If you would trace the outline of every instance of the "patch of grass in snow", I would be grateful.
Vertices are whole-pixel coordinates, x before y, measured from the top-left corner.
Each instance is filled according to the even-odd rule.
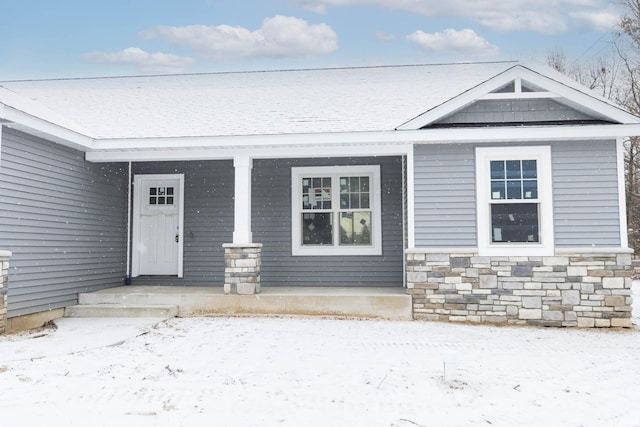
[[[53,321],[49,321],[40,327],[24,331],[8,333],[2,338],[6,339],[8,341],[20,341],[32,339],[41,338],[49,335],[54,333],[57,329],[57,327]]]

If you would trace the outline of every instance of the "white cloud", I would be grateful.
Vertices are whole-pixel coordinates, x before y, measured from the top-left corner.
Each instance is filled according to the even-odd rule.
[[[590,22],[589,28],[604,32],[611,28],[604,23],[610,21],[615,14],[609,0],[448,0],[291,0],[295,4],[308,10],[315,9],[325,11],[328,6],[341,7],[345,6],[368,5],[420,14],[435,17],[470,19],[490,29],[501,31],[531,31],[547,34],[555,34],[567,31],[573,26],[583,27]]]
[[[571,13],[570,16],[578,23],[588,29],[592,29],[596,31],[605,32],[611,31],[619,22],[621,18],[620,14],[612,11],[597,11],[593,12],[587,11]]]
[[[326,14],[327,10],[326,5],[314,0],[295,0],[296,6],[302,9],[315,13],[322,14]]]
[[[304,20],[294,17],[276,16],[264,20],[260,29],[253,31],[245,28],[222,25],[215,26],[193,25],[180,27],[166,26],[160,26],[144,31],[139,34],[143,39],[162,39],[179,46],[186,46],[206,57],[221,60],[243,57],[301,57],[322,55],[330,53],[336,50],[338,46],[337,35],[328,25],[324,24],[311,25]]]
[[[132,47],[116,52],[93,52],[82,55],[85,59],[93,62],[119,64],[133,65],[141,67],[144,71],[151,72],[180,72],[195,62],[192,58],[159,52],[151,54],[139,48]]]
[[[567,31],[569,27],[564,16],[537,10],[524,10],[508,12],[488,8],[487,10],[480,10],[475,13],[474,20],[483,26],[493,30],[506,32],[513,31],[531,31],[546,34],[555,34]]]
[[[419,30],[407,36],[407,39],[419,45],[422,49],[432,52],[450,52],[461,53],[475,57],[488,57],[497,55],[500,52],[497,46],[493,45],[470,29],[457,30],[451,29],[447,29],[441,32],[429,33]]]
[[[396,36],[393,34],[391,34],[383,32],[376,32],[376,34],[375,35],[378,40],[385,41],[392,41],[396,39]]]

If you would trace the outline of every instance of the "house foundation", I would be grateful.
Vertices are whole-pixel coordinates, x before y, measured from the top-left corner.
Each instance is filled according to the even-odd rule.
[[[8,251],[0,251],[0,334],[4,334],[7,329],[7,291],[8,287],[9,265],[9,259],[12,253]]]
[[[473,253],[437,253],[416,249],[406,251],[407,292],[412,296],[414,319],[442,321],[568,327],[631,327],[631,289],[633,272],[630,253],[564,253],[560,256],[547,257],[531,256],[480,257]]]
[[[262,244],[223,244],[225,263],[225,271],[224,294],[234,294],[249,295],[259,293],[261,289],[260,278]]]

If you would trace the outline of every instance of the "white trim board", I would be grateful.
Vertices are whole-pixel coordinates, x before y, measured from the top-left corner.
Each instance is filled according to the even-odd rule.
[[[238,157],[246,157],[258,159],[304,158],[327,157],[358,157],[381,156],[398,156],[405,155],[412,149],[412,145],[406,142],[394,144],[383,143],[379,144],[318,144],[300,145],[299,139],[296,146],[248,147],[239,146],[231,148],[187,148],[173,149],[169,148],[141,150],[126,150],[95,152],[88,152],[85,156],[88,161],[97,162],[150,161],[195,160],[228,160]]]
[[[415,248],[415,177],[414,150],[410,150],[407,154],[407,189],[406,187],[407,195],[407,233],[408,237],[407,246],[409,248]]]
[[[586,247],[556,247],[554,256],[574,254],[596,254],[600,253],[604,254],[621,253],[633,253],[633,249],[621,247],[609,247],[590,246]],[[417,248],[410,248],[405,250],[405,253],[410,254],[419,254],[423,253],[434,254],[457,254],[478,256],[478,247],[419,247]]]
[[[628,229],[627,216],[626,193],[626,189],[624,151],[624,140],[618,137],[616,146],[617,154],[618,189],[620,224],[620,245],[625,248],[628,247]]]
[[[521,142],[544,142],[566,140],[601,140],[640,135],[640,124],[604,125],[536,126],[491,127],[486,128],[446,128],[400,131],[319,134],[197,138],[169,138],[148,140],[140,147],[140,140],[123,140],[113,141],[109,144],[97,144],[103,149],[86,152],[86,160],[94,162],[154,161],[179,160],[230,159],[238,155],[256,158],[290,158],[303,157],[334,156],[404,155],[412,144],[447,144]]]
[[[2,148],[3,142],[2,137],[3,139],[3,133],[4,125],[0,124],[0,174],[2,170]]]

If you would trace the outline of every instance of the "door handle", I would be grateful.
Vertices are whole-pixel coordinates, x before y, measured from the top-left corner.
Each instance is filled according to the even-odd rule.
[[[179,243],[179,234],[176,234],[175,238],[175,242],[178,243]]]

